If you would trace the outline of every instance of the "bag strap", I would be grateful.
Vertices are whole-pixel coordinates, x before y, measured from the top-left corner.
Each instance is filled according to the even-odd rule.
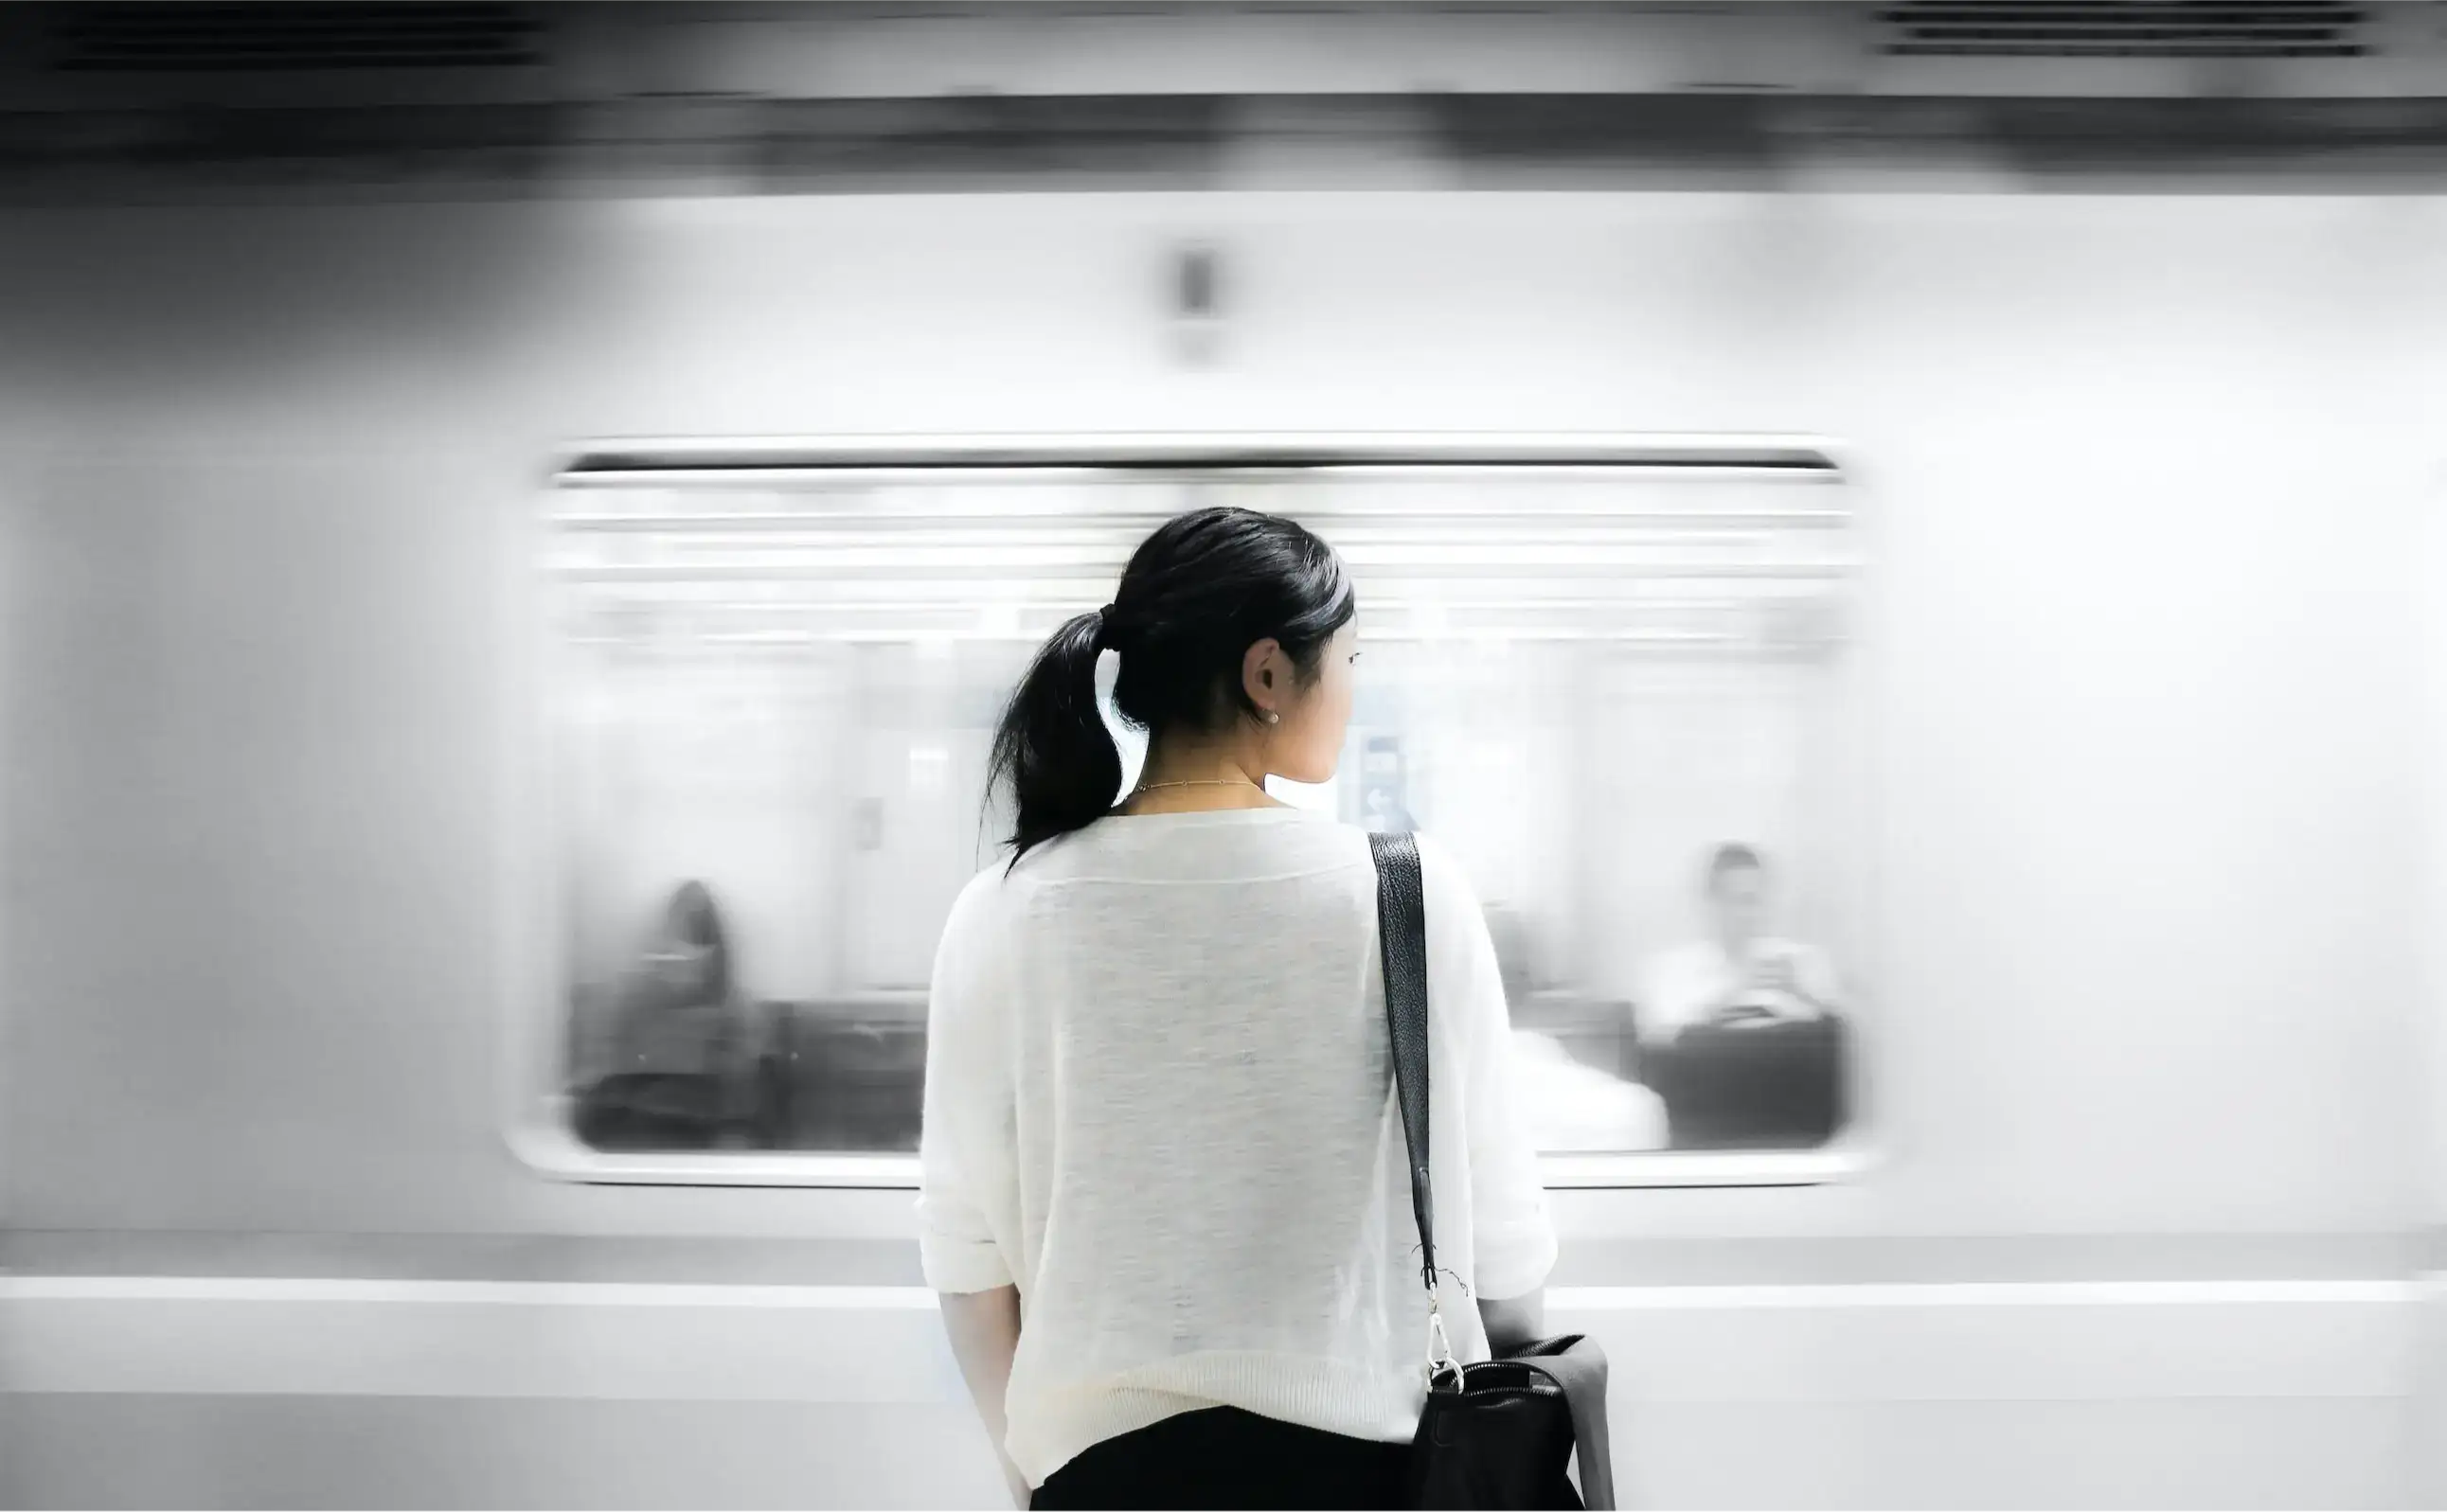
[[[1438,1316],[1430,1161],[1430,1031],[1424,889],[1416,840],[1411,833],[1371,833],[1368,840],[1378,879],[1378,917],[1385,993],[1397,1096],[1402,1113],[1414,1215],[1421,1243],[1423,1278],[1431,1304],[1431,1375],[1452,1359]],[[1562,1391],[1571,1416],[1584,1503],[1592,1512],[1608,1512],[1615,1506],[1607,1417],[1604,1410],[1607,1365],[1603,1351],[1575,1334],[1539,1342],[1512,1358],[1548,1376]]]
[[[1378,879],[1378,916],[1384,988],[1397,1097],[1403,1122],[1413,1211],[1421,1245],[1423,1281],[1434,1305],[1436,1273],[1430,1160],[1430,1078],[1427,951],[1423,880],[1415,838],[1409,833],[1370,833],[1369,841]]]
[[[1574,1428],[1574,1446],[1584,1503],[1588,1512],[1611,1512],[1615,1505],[1608,1421],[1605,1408],[1608,1363],[1601,1348],[1580,1333],[1544,1340],[1510,1358],[1546,1374],[1564,1394]]]

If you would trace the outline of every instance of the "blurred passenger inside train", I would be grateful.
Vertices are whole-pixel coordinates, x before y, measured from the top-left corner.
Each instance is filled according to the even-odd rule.
[[[1847,1031],[1839,979],[1823,951],[1769,932],[1769,871],[1755,849],[1730,843],[1717,850],[1707,867],[1703,895],[1711,921],[1708,936],[1661,956],[1649,972],[1646,996],[1641,1005],[1642,1079],[1664,1102],[1671,1146],[1679,1149],[1811,1149],[1826,1144],[1844,1126],[1849,1101]]]
[[[1643,1037],[1670,1042],[1701,1024],[1736,1030],[1826,1019],[1840,1015],[1842,990],[1830,960],[1818,948],[1770,933],[1771,881],[1764,859],[1753,846],[1728,842],[1712,853],[1702,888],[1710,927],[1707,935],[1660,955],[1649,968],[1640,1011]]]
[[[611,1030],[610,1067],[577,1099],[576,1132],[589,1144],[605,1149],[702,1148],[753,1143],[754,1078],[744,1010],[735,983],[730,937],[710,888],[691,879],[676,887],[625,987]]]
[[[1405,1465],[1423,1407],[1431,1283],[1456,1358],[1475,1362],[1537,1337],[1557,1241],[1513,1086],[1508,1017],[1495,953],[1478,902],[1449,851],[1420,840],[1430,987],[1435,1277],[1423,1276],[1396,1105],[1377,942],[1377,878],[1366,829],[1275,800],[1266,780],[1319,784],[1334,777],[1352,711],[1357,604],[1340,558],[1296,522],[1242,509],[1209,507],[1161,525],[1131,557],[1110,606],[1068,621],[1040,652],[1007,707],[994,744],[993,777],[1014,799],[1013,856],[967,886],[946,920],[932,980],[919,1199],[921,1262],[1016,1503],[1022,1506],[1390,1506],[1401,1503]],[[1114,656],[1113,709],[1149,738],[1144,771],[1131,790],[1096,697],[1099,660]]]

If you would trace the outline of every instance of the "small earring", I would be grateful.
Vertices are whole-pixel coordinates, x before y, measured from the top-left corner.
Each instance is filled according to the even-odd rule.
[[[1280,714],[1273,710],[1265,710],[1264,719],[1269,726],[1280,724]]]

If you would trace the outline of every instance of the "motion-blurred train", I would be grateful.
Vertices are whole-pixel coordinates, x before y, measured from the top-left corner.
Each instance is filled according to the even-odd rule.
[[[0,180],[0,1501],[11,1505],[990,1505],[1002,1491],[919,1276],[910,1213],[926,980],[941,914],[1002,833],[982,780],[986,733],[1028,653],[1169,513],[1221,500],[1301,517],[1347,555],[1361,587],[1360,699],[1337,780],[1284,798],[1446,841],[1489,903],[1565,1246],[1549,1310],[1612,1356],[1617,1473],[1630,1505],[2421,1505],[2447,1497],[2438,1237],[2446,1209],[2446,542],[2436,530],[2447,431],[2447,76],[2425,8],[2302,6],[2360,52],[2266,53],[2243,94],[2205,85],[2209,43],[2040,71],[1942,31],[1956,5],[1051,9],[451,7],[464,56],[409,68],[135,66],[182,44],[145,8],[9,16],[22,99]],[[2057,121],[2244,122],[2189,157],[2100,158]],[[1675,965],[1713,940],[1786,983],[1696,1017]],[[215,90],[241,77],[308,135],[275,152]],[[2318,184],[2268,151],[2273,121],[2328,157]],[[2336,125],[2354,92],[2398,112],[2385,138]],[[1849,136],[1804,107],[1850,90]]]

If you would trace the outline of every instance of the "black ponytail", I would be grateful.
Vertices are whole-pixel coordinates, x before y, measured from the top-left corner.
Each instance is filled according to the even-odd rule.
[[[1040,651],[1006,708],[992,748],[988,783],[1006,782],[1013,790],[1017,810],[1014,863],[1032,847],[1057,835],[1082,828],[1106,813],[1115,802],[1123,774],[1120,751],[1098,711],[1095,687],[1096,666],[1104,636],[1105,614],[1095,612],[1068,620]]]
[[[1013,864],[1037,844],[1084,827],[1107,814],[1120,796],[1121,754],[1098,709],[1095,688],[1098,654],[1109,648],[1120,656],[1113,703],[1124,721],[1156,737],[1176,727],[1209,732],[1256,710],[1240,680],[1246,649],[1265,637],[1279,640],[1303,683],[1314,677],[1324,643],[1356,612],[1353,590],[1339,558],[1325,543],[1294,521],[1244,509],[1216,506],[1177,516],[1154,531],[1131,557],[1112,605],[1067,621],[1041,650],[1005,709],[993,745],[988,784],[1008,784],[1015,805]]]

